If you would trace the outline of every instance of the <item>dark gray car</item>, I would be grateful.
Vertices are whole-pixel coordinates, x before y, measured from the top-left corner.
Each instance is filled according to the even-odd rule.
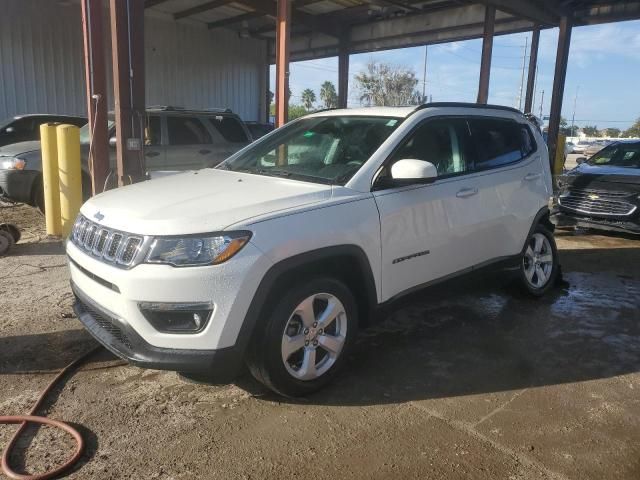
[[[211,167],[216,165],[251,142],[251,135],[240,118],[229,110],[189,110],[172,107],[154,107],[147,109],[144,150],[146,171],[150,178],[180,171]],[[40,141],[30,141],[17,143],[0,148],[0,197],[44,208],[43,204]],[[89,143],[90,138],[88,124],[80,129],[81,150],[83,174],[83,190],[85,198],[89,197],[90,185],[88,165]],[[113,118],[110,114],[109,126],[110,144],[113,144],[115,132]],[[110,147],[110,161],[112,170],[115,170],[115,147]]]

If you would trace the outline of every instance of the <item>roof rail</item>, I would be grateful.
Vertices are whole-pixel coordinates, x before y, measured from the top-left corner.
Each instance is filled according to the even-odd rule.
[[[419,105],[415,108],[414,112],[427,108],[446,107],[476,108],[481,109],[493,109],[507,111],[520,114],[524,113],[515,108],[506,106],[499,105],[485,104],[481,104],[466,102],[432,102],[430,103],[426,103]]]
[[[212,108],[206,109],[190,108],[174,106],[162,105],[151,105],[146,107],[146,109],[151,109],[165,111],[188,112],[206,112],[213,113],[217,112],[222,113],[233,113],[230,108]]]

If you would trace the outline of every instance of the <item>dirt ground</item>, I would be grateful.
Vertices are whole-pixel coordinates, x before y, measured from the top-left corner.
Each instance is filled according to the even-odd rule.
[[[434,479],[639,479],[640,470],[640,239],[559,231],[558,237],[566,284],[538,302],[517,295],[505,279],[496,275],[451,282],[411,296],[386,314],[383,322],[363,332],[345,371],[329,389],[298,402],[273,396],[245,374],[233,385],[195,384],[169,372],[150,371],[128,366],[103,351],[77,372],[43,409],[52,418],[74,422],[88,439],[88,449],[70,479],[183,479],[192,478],[249,479],[425,478]],[[62,246],[45,238],[41,216],[31,208],[0,205],[0,222],[12,221],[24,229],[24,238],[0,264],[0,415],[25,413],[54,374],[78,354],[96,345],[71,314],[71,294]],[[41,471],[61,461],[69,453],[70,439],[46,427],[29,435],[12,462],[30,472]],[[0,425],[0,445],[5,445],[15,427]]]

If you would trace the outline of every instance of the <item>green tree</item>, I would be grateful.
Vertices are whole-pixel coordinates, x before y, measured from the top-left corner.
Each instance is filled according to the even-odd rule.
[[[590,137],[597,137],[599,136],[599,132],[597,126],[593,125],[595,126],[586,126],[582,128],[583,133],[587,136]]]
[[[620,137],[621,131],[619,128],[611,128],[611,127],[605,129],[605,135],[609,137],[616,138]]]
[[[329,81],[324,81],[321,86],[319,95],[321,100],[324,104],[324,108],[336,108],[338,105],[338,96],[335,87],[333,83]]]
[[[316,96],[313,90],[312,90],[308,88],[302,91],[301,98],[302,102],[306,110],[309,111],[313,108],[313,105],[316,100]]]
[[[578,135],[578,127],[574,125],[573,127],[569,125],[567,120],[563,117],[561,117],[560,121],[560,125],[559,132],[564,135],[567,136],[574,137]]]
[[[371,61],[367,66],[366,71],[361,71],[355,76],[356,86],[359,92],[360,101],[368,105],[385,106],[416,105],[420,103],[421,95],[416,89],[418,82],[415,72],[408,67],[375,62]]]
[[[640,137],[640,116],[636,121],[629,129],[624,132],[624,136],[627,137],[632,137],[636,138]]]

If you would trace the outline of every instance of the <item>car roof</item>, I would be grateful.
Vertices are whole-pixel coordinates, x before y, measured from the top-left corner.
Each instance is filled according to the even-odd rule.
[[[82,119],[86,119],[87,117],[80,115],[59,114],[39,113],[23,114],[17,115],[12,118],[15,120],[36,117],[48,117],[67,118]]]
[[[505,111],[524,115],[522,112],[514,108],[500,105],[481,104],[462,102],[432,102],[415,106],[381,107],[366,107],[339,109],[332,109],[324,110],[307,115],[308,117],[321,116],[370,116],[393,117],[407,118],[416,111],[432,108],[472,108],[476,109]]]

